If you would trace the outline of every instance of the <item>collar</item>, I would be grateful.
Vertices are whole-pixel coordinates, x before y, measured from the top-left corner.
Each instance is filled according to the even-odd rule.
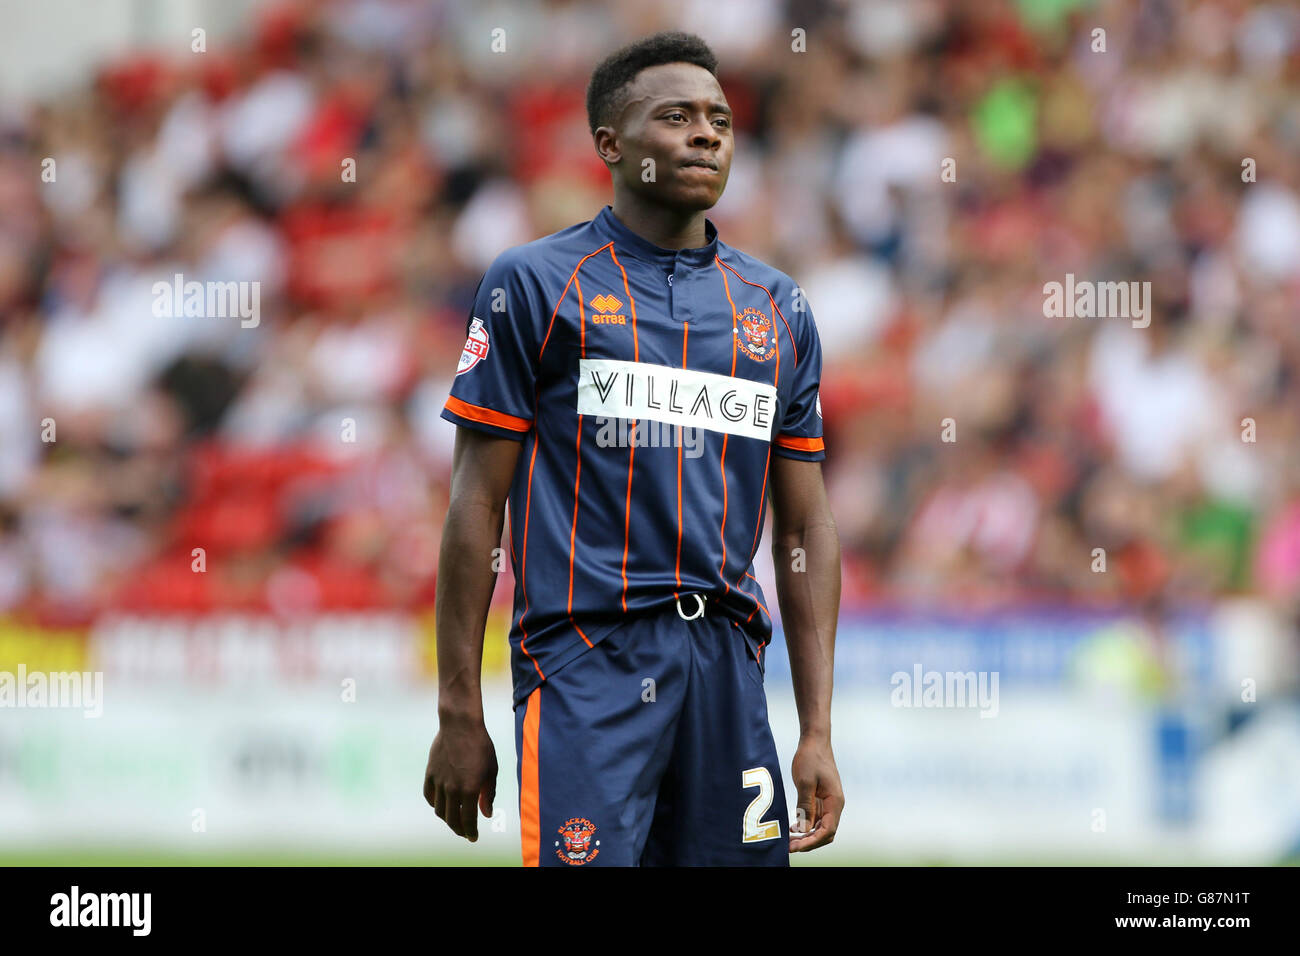
[[[705,246],[676,250],[659,247],[631,230],[615,216],[610,205],[605,205],[593,221],[596,228],[603,238],[616,241],[616,250],[640,259],[657,263],[675,270],[678,266],[693,267],[703,267],[711,265],[718,251],[717,229],[710,219],[705,218],[705,230],[706,242]]]

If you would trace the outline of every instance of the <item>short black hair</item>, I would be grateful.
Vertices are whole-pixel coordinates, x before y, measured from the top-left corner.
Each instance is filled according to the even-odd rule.
[[[625,104],[626,88],[643,69],[658,65],[681,62],[700,66],[717,77],[718,60],[708,44],[698,36],[679,31],[664,31],[631,43],[608,56],[594,69],[587,88],[586,98],[589,126],[592,133],[601,125],[611,125],[615,117]]]

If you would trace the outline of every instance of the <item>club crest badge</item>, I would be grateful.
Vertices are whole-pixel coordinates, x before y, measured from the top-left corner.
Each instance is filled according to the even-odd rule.
[[[761,310],[751,307],[744,310],[738,317],[738,332],[737,341],[742,351],[753,360],[764,363],[776,354],[776,348],[771,321]]]
[[[596,828],[592,822],[584,818],[571,818],[557,831],[561,838],[555,842],[557,857],[564,862],[576,866],[585,864],[594,860],[599,854],[599,841],[594,839]]]
[[[457,375],[463,374],[474,367],[487,356],[489,349],[489,337],[484,323],[477,317],[473,317],[470,327],[468,336],[458,363]]]

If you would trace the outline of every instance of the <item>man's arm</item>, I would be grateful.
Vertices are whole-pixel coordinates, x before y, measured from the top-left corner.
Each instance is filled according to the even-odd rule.
[[[423,796],[453,831],[475,843],[477,839],[477,808],[490,818],[497,777],[495,751],[485,726],[481,693],[481,669],[485,627],[496,576],[492,566],[493,550],[500,546],[506,502],[522,443],[459,427],[455,440],[448,509],[441,539],[435,602],[439,729],[429,753]]]
[[[773,455],[771,470],[773,521],[773,552],[778,599],[789,655],[800,726],[800,740],[792,765],[792,778],[798,794],[798,807],[804,835],[791,834],[791,852],[811,850],[832,842],[844,803],[842,788],[832,753],[830,735],[834,643],[841,589],[841,560],[838,536],[827,500],[820,464]]]

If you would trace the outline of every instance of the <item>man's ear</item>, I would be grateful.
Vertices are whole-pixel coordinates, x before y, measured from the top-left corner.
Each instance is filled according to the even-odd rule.
[[[610,165],[617,165],[621,159],[621,147],[618,140],[616,131],[612,127],[600,126],[593,134],[593,141],[598,156],[606,163]]]

